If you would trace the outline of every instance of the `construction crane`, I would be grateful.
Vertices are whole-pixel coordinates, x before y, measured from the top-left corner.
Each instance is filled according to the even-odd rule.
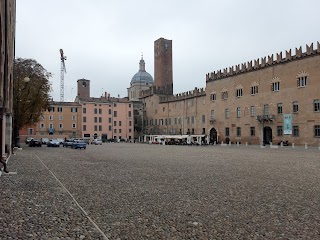
[[[61,64],[60,81],[60,102],[64,102],[64,75],[66,72],[65,60],[67,60],[67,58],[64,54],[62,49],[60,49],[60,54]]]

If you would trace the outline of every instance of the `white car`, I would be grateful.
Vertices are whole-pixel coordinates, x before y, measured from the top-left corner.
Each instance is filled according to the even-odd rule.
[[[98,145],[102,145],[102,140],[100,139],[94,139],[91,143],[91,144]]]

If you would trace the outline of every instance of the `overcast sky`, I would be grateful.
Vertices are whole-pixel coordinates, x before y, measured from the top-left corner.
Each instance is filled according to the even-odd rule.
[[[147,0],[17,0],[16,57],[35,59],[53,74],[52,83],[53,90],[52,95],[55,101],[60,101],[60,56],[59,49],[62,48],[67,58],[66,64],[67,72],[65,76],[65,101],[73,101],[76,95],[76,80],[83,78],[91,80],[91,97],[100,97],[105,90],[113,96],[125,97],[132,77],[139,69],[139,62],[142,52],[146,65],[146,70],[154,77],[154,54],[153,49],[154,41],[161,37],[173,40],[173,76],[174,94],[192,90],[196,87],[205,87],[205,74],[217,70],[290,49],[301,46],[305,52],[305,44],[317,43],[320,39],[320,26],[320,0],[222,0],[165,0],[159,1]]]

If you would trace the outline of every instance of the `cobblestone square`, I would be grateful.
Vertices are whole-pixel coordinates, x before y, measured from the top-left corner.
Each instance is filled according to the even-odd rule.
[[[8,166],[9,170],[18,174],[2,174],[1,178],[0,239],[320,239],[320,150],[316,148],[309,149],[285,147],[277,149],[263,148],[259,146],[171,146],[125,143],[105,143],[101,146],[90,145],[84,150],[65,148],[30,148],[26,146],[10,158]]]

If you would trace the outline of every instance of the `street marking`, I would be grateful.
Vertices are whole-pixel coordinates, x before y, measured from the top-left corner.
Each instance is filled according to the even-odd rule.
[[[106,235],[99,227],[90,217],[88,214],[69,191],[55,175],[47,166],[39,157],[37,154],[36,156],[39,160],[44,166],[51,174],[64,189],[69,195],[82,212],[92,224],[96,229],[102,235],[104,240],[109,240],[109,239]]]

